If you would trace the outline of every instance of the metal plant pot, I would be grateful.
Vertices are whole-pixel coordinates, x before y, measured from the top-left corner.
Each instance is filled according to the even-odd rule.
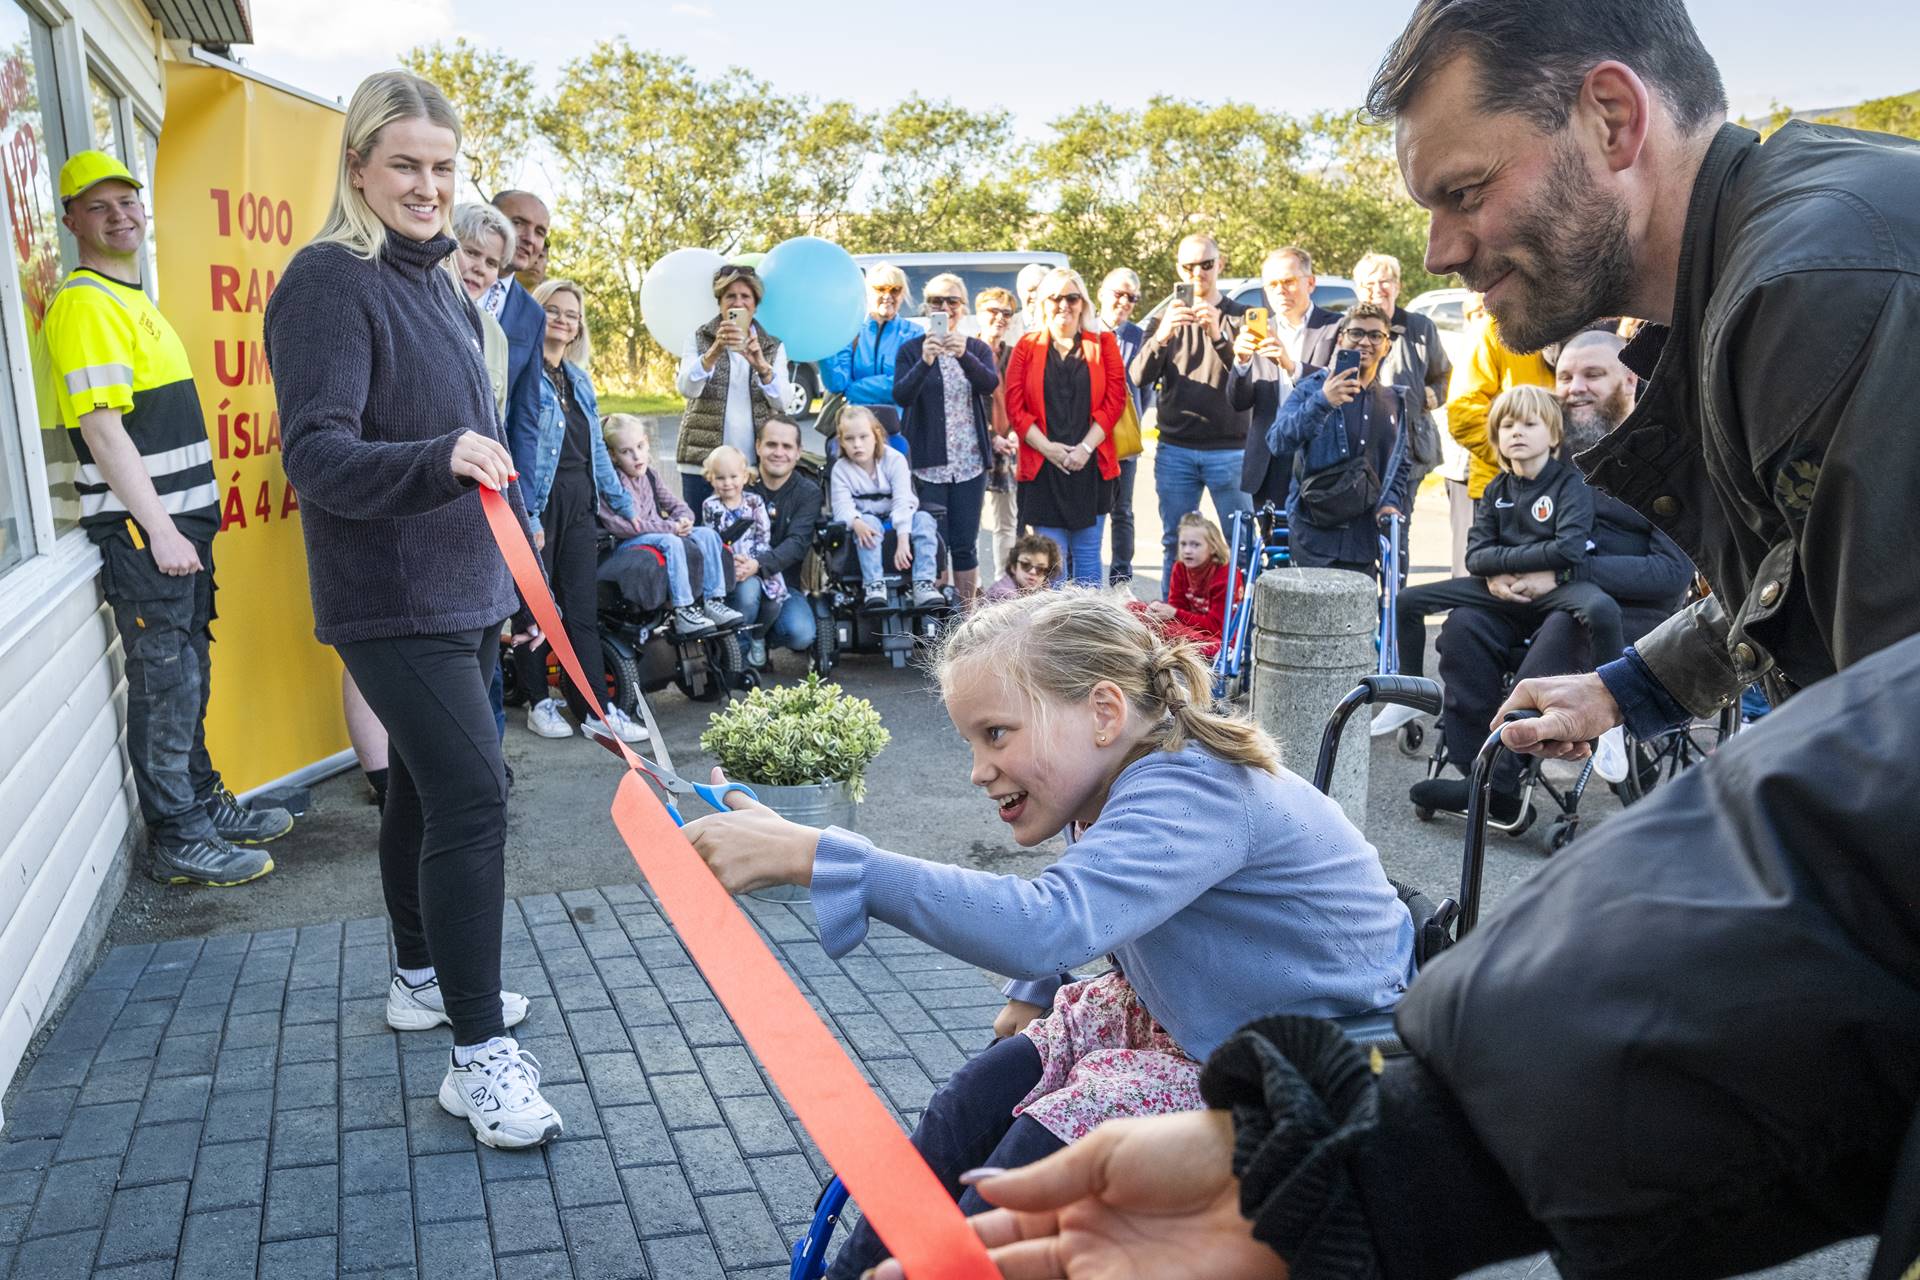
[[[790,821],[816,828],[836,826],[849,830],[857,830],[858,802],[854,799],[850,783],[842,781],[792,786],[780,786],[757,783],[750,783],[762,803]],[[776,885],[750,892],[750,896],[765,901],[793,902],[810,900],[809,890],[802,886]]]

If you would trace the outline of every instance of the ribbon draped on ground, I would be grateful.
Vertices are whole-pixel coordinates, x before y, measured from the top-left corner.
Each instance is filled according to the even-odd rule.
[[[818,1147],[912,1280],[995,1280],[1000,1275],[954,1202],[756,931],[642,779],[653,771],[619,739],[595,736],[627,764],[613,801],[612,817],[634,860],[699,969]],[[605,721],[600,689],[587,683],[526,535],[502,493],[482,487],[479,492],[491,531],[525,601],[558,659],[596,716]]]

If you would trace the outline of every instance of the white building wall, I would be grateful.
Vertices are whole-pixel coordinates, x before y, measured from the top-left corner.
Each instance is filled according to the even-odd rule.
[[[124,745],[126,696],[121,647],[98,580],[99,555],[78,530],[55,536],[27,350],[18,272],[9,253],[0,267],[0,322],[4,324],[15,415],[0,413],[0,431],[14,433],[22,449],[34,512],[36,555],[0,576],[0,1093],[10,1084],[29,1041],[89,961],[120,895],[143,832]],[[65,137],[47,140],[56,169],[68,153],[91,145],[86,75],[90,64],[151,124],[160,122],[166,43],[139,0],[70,0],[58,5],[26,0],[52,26]]]

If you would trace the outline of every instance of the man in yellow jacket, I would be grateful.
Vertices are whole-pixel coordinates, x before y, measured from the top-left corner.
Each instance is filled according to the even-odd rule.
[[[1455,365],[1449,384],[1446,418],[1450,435],[1471,454],[1468,476],[1468,496],[1477,502],[1491,479],[1500,472],[1494,442],[1488,438],[1486,425],[1492,401],[1511,386],[1532,384],[1552,389],[1556,378],[1553,369],[1541,354],[1517,354],[1500,343],[1496,322],[1488,315],[1474,336],[1474,345],[1468,359]]]

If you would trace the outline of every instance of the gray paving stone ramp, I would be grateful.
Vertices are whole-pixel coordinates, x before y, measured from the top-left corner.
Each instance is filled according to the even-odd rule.
[[[394,1034],[382,1019],[391,941],[383,919],[115,948],[100,964],[33,1065],[0,1136],[0,1277],[40,1280],[85,1276],[295,1280],[319,1276],[667,1278],[778,1277],[829,1172],[643,887],[629,885],[510,901],[504,931],[506,985],[533,998],[532,1014],[516,1033],[543,1065],[543,1090],[566,1119],[565,1138],[535,1153],[486,1149],[433,1099],[446,1067],[448,1032]],[[839,962],[822,951],[808,906],[742,900],[764,936],[903,1125],[911,1125],[937,1085],[985,1043],[1001,999],[979,972],[883,925]]]

